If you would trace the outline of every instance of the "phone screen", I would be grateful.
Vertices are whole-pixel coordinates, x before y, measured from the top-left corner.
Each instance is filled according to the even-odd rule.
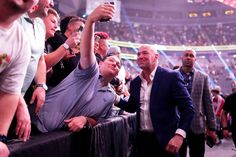
[[[80,29],[75,29],[75,32],[82,32],[84,27],[84,26],[81,25],[79,28]]]
[[[100,38],[98,35],[95,35],[95,41],[98,42],[99,42]]]
[[[103,18],[99,21],[102,22],[106,22],[110,20],[110,18]],[[105,2],[105,4],[109,3],[113,5],[115,5],[115,4],[114,0],[113,2]]]

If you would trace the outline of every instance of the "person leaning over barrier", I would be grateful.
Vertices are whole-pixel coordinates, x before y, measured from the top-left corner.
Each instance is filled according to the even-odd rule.
[[[46,95],[46,101],[42,108],[32,121],[37,127],[40,132],[47,132],[61,129],[65,127],[68,127],[70,131],[80,131],[91,119],[86,117],[90,117],[98,120],[105,117],[109,112],[115,99],[115,93],[110,86],[109,83],[118,73],[120,68],[120,61],[116,56],[111,56],[106,58],[98,64],[97,64],[94,52],[94,32],[95,22],[105,17],[112,18],[115,10],[114,5],[108,4],[102,4],[95,9],[88,17],[82,34],[80,45],[81,52],[80,53],[80,60],[76,69],[57,86],[49,91]]]

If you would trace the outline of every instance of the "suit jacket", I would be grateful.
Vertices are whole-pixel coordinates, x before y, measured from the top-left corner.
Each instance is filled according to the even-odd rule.
[[[195,69],[194,68],[194,73],[192,87],[191,96],[195,110],[195,114],[193,120],[191,124],[191,130],[196,134],[206,133],[205,132],[206,127],[212,129],[216,129],[216,125],[215,116],[213,109],[210,92],[208,76],[205,74]]]
[[[165,148],[169,141],[174,135],[177,128],[182,129],[187,132],[190,127],[191,121],[194,114],[194,110],[192,105],[192,101],[188,92],[184,85],[183,79],[180,73],[172,70],[168,70],[161,67],[158,67],[154,77],[153,83],[150,96],[150,113],[151,119],[156,137],[162,147]],[[140,100],[141,80],[139,76],[132,81],[131,80],[130,89],[130,97],[128,101],[121,100],[117,105],[119,107],[129,112],[137,112],[137,129],[139,129],[140,121]]]

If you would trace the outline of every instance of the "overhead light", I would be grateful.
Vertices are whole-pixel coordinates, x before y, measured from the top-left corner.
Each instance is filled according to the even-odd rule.
[[[198,13],[196,12],[191,12],[187,15],[191,18],[198,17]]]
[[[212,13],[210,12],[203,12],[202,15],[204,17],[208,17],[212,16]]]
[[[224,13],[226,15],[230,15],[234,14],[234,10],[225,10]]]

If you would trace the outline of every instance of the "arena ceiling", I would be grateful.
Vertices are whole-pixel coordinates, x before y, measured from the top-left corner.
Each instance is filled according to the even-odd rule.
[[[120,9],[121,21],[123,21],[127,17],[134,22],[141,22],[139,21],[148,22],[159,22],[164,24],[173,22],[172,23],[176,24],[187,23],[191,24],[194,23],[216,23],[220,22],[227,23],[235,21],[236,15],[236,9],[232,7],[224,4],[228,4],[230,5],[234,4],[235,0],[144,0],[113,0],[116,1],[121,1]],[[106,1],[112,1],[110,0],[59,0],[55,0],[55,5],[61,16],[68,15],[76,15],[81,16],[86,15],[86,8],[91,7],[88,5],[98,4],[99,2],[102,3]]]

